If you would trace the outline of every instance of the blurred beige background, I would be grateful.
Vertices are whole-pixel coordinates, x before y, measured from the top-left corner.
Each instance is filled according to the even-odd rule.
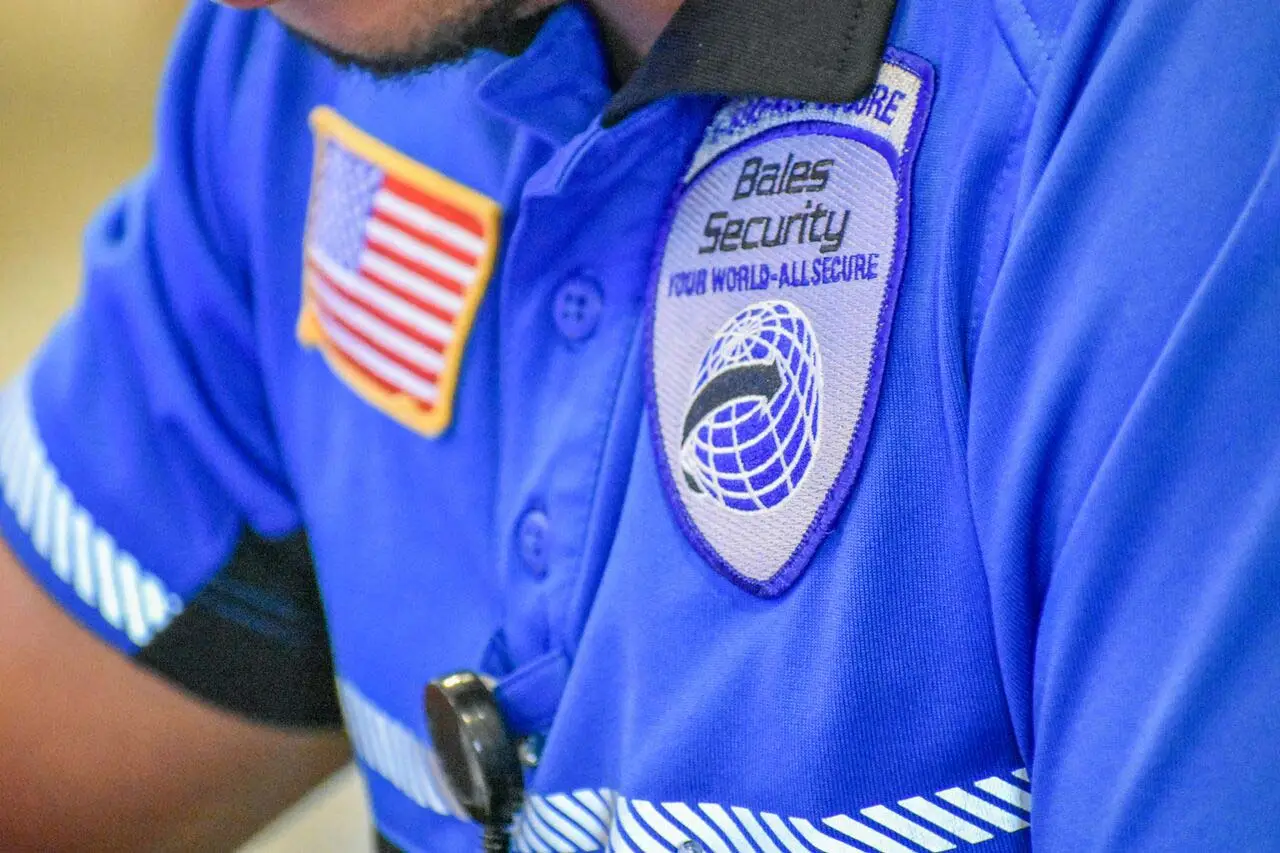
[[[183,5],[179,0],[0,0],[0,380],[13,374],[59,316],[75,299],[79,269],[79,233],[90,214],[120,182],[142,167],[148,157],[153,100],[169,37]],[[369,824],[361,787],[354,773],[348,769],[244,848],[242,853],[291,853],[295,851],[346,853],[370,850]]]

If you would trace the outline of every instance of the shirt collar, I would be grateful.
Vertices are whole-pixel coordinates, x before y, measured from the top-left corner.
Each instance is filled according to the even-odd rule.
[[[479,84],[478,97],[488,108],[523,126],[553,145],[562,145],[588,127],[601,113],[611,95],[602,43],[595,20],[578,2],[562,4],[548,15],[533,40],[524,51],[500,64]]]
[[[671,94],[757,95],[831,103],[853,102],[867,93],[876,80],[897,0],[685,0],[641,67],[605,107],[604,124],[615,124],[637,109]]]
[[[673,94],[754,95],[829,103],[853,102],[867,93],[876,80],[897,0],[685,0],[639,69],[621,90],[610,96],[603,44],[594,17],[578,2],[565,3],[549,15],[525,51],[501,64],[481,83],[479,96],[490,108],[522,124],[554,144],[563,144],[588,126],[602,112],[605,126],[616,124],[641,107]]]

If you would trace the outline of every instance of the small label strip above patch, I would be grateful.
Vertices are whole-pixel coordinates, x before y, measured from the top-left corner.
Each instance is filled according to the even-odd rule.
[[[827,104],[781,99],[746,99],[733,102],[719,112],[709,127],[684,179],[686,184],[717,157],[747,139],[774,128],[805,121],[829,121],[860,128],[882,137],[891,144],[899,157],[906,153],[922,95],[931,95],[932,73],[923,74],[919,64],[901,52],[891,51],[882,66],[877,82],[866,97],[848,104]]]

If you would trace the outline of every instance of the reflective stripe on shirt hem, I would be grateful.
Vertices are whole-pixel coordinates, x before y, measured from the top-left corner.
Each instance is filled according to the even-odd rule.
[[[711,853],[860,853],[869,849],[882,853],[941,853],[982,843],[1029,827],[1031,798],[1025,769],[1016,769],[1004,777],[990,776],[963,787],[945,788],[927,796],[913,796],[891,804],[877,804],[815,820],[710,803],[656,802],[625,797],[608,788],[530,795],[513,828],[512,849],[518,853],[567,853],[606,850],[630,853],[683,850]],[[361,762],[422,808],[466,820],[451,797],[432,750],[411,730],[378,707],[349,682],[339,678],[338,687],[351,738]]]

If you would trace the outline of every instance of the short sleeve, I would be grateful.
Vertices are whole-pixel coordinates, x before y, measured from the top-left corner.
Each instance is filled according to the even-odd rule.
[[[1037,103],[1017,224],[986,311],[972,366],[969,462],[976,520],[991,583],[1005,679],[1032,771],[1034,847],[1038,850],[1272,850],[1280,804],[1280,771],[1275,734],[1280,726],[1280,280],[1280,6],[1234,0],[1087,2],[1075,9]]]
[[[232,107],[240,89],[238,75],[266,16],[236,14],[197,2],[187,16],[164,83],[153,166],[105,207],[85,233],[83,295],[22,374],[0,395],[0,529],[23,563],[56,600],[102,639],[218,703],[266,721],[317,725],[337,720],[324,622],[302,526],[282,465],[258,359],[252,284],[247,273],[235,167],[228,159]]]

